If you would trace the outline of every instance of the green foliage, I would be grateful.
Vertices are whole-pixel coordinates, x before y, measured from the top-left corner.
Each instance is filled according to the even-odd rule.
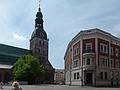
[[[38,60],[31,55],[27,55],[23,56],[17,60],[17,61],[14,65],[13,72],[14,76],[14,80],[23,81],[28,81],[30,83],[31,82],[35,82],[36,78],[42,76],[44,72],[44,70],[43,70],[41,65],[39,64]]]

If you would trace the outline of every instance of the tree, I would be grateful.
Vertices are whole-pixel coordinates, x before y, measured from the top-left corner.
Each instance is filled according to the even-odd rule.
[[[37,59],[31,55],[26,55],[21,57],[20,57],[14,65],[13,69],[14,79],[15,80],[22,81],[26,81],[30,84],[34,84],[35,83],[37,78],[43,75],[44,71],[42,68],[42,67],[39,63]]]

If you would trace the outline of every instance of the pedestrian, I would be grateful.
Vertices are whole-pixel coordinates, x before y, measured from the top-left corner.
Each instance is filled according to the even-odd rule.
[[[0,88],[3,89],[3,85],[4,85],[2,81],[0,83]]]
[[[20,87],[18,82],[16,81],[14,81],[12,85],[12,89],[10,90],[22,90],[22,88]]]

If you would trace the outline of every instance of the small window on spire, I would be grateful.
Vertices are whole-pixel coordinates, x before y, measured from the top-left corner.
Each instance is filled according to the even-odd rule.
[[[38,29],[38,27],[35,28]]]

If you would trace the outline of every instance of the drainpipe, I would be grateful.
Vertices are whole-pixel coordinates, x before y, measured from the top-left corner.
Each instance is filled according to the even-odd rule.
[[[71,85],[71,64],[70,66],[70,87]]]
[[[82,46],[83,43],[81,39],[81,65],[82,63],[81,67],[82,65],[81,70],[82,68],[81,73],[81,86],[83,86],[83,44]]]
[[[81,70],[82,68],[82,73],[81,77],[82,85],[80,86],[83,86],[83,76],[84,78],[83,73],[83,57],[82,60],[82,66]]]
[[[71,78],[72,74],[71,76],[72,64],[72,59],[70,58],[71,59],[70,62],[70,87],[72,82],[71,80],[72,76]],[[72,49],[70,49],[71,54],[71,58],[73,54],[72,52]]]

